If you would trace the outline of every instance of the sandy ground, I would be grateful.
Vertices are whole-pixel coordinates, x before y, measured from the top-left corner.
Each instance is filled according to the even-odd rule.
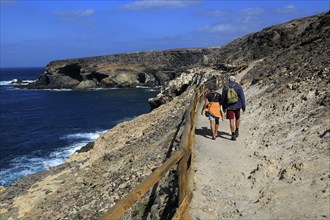
[[[267,114],[267,109],[275,100],[270,98],[262,107],[252,98],[263,93],[265,89],[252,86],[245,90],[247,102],[247,111],[241,114],[240,134],[236,141],[231,141],[229,123],[228,119],[220,122],[217,140],[212,140],[209,120],[200,114],[202,102],[199,107],[196,128],[195,165],[193,197],[190,207],[190,216],[192,220],[221,219],[300,219],[330,219],[330,174],[329,135],[325,135],[329,124],[329,118],[325,121],[317,121],[317,116],[308,120],[295,119],[285,110],[281,111],[282,116],[275,120]],[[237,75],[238,82],[253,65],[252,63],[249,68]],[[296,108],[302,108],[303,104],[296,102]],[[293,126],[288,126],[286,122],[291,122]],[[287,105],[284,101],[283,106]],[[308,133],[304,132],[308,129]]]
[[[301,157],[308,144],[300,147],[302,153],[285,149],[279,146],[263,150],[258,140],[262,137],[262,129],[256,129],[259,124],[254,120],[256,116],[248,113],[242,113],[240,130],[240,134],[236,141],[230,141],[230,132],[228,119],[220,122],[217,140],[212,140],[209,125],[209,120],[204,116],[199,115],[196,126],[195,168],[193,198],[190,207],[190,216],[192,220],[225,219],[258,219],[262,220],[283,219],[330,219],[330,192],[329,188],[330,178],[329,172],[330,168],[330,158],[328,154],[325,158],[321,153],[313,155],[311,150],[305,156]],[[294,139],[287,145],[294,145],[299,143]],[[198,109],[200,114],[201,104]]]
[[[241,114],[241,119],[240,134],[236,141],[230,140],[231,134],[229,123],[227,119],[220,120],[218,133],[218,137],[215,141],[212,138],[209,119],[204,116],[199,115],[203,104],[202,102],[199,107],[196,128],[195,177],[194,196],[191,205],[191,219],[212,219],[235,218],[243,215],[239,213],[249,209],[248,205],[258,200],[259,193],[251,191],[251,183],[247,178],[252,170],[257,166],[257,162],[250,156],[252,152],[250,148],[245,147],[247,143],[251,136],[246,131],[250,129],[246,126],[253,123],[245,120],[244,113]],[[236,77],[238,82],[257,62],[251,64],[248,68],[241,72]],[[217,90],[221,94],[221,90]]]
[[[243,210],[247,211],[250,204],[258,200],[259,192],[254,192],[251,188],[251,184],[247,178],[252,170],[257,166],[257,162],[250,157],[252,151],[244,147],[244,141],[248,141],[249,137],[246,131],[248,122],[244,120],[244,113],[242,116],[242,125],[240,128],[240,134],[237,141],[231,141],[231,139],[228,119],[220,122],[217,140],[212,140],[211,132],[209,126],[209,120],[205,117],[198,117],[196,129],[196,158],[195,187],[194,196],[191,205],[191,219],[214,219],[233,218],[238,217]]]

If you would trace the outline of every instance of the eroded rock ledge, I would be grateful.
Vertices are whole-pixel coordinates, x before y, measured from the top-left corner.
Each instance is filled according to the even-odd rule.
[[[176,49],[178,50],[156,51],[120,54],[75,59],[52,61],[46,66],[45,73],[39,77],[37,81],[28,85],[27,88],[40,89],[46,88],[51,89],[71,88],[80,89],[100,87],[124,87],[147,86],[151,87],[160,86],[177,77],[181,72],[193,67],[207,64],[208,61],[207,56],[211,49]]]

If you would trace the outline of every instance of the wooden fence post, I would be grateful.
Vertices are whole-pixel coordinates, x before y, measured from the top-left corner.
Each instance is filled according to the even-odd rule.
[[[176,151],[173,156],[172,156],[163,164],[158,168],[149,176],[141,183],[136,187],[128,194],[118,202],[106,213],[101,217],[101,220],[110,220],[119,219],[125,212],[127,210],[135,204],[135,202],[139,200],[145,193],[149,191],[152,186],[159,181],[159,179],[163,177],[170,169],[170,168],[180,160],[182,160],[183,155],[187,155],[188,153],[185,149],[181,149],[177,151]]]
[[[192,192],[193,187],[194,161],[195,133],[198,103],[200,103],[207,90],[205,84],[196,89],[185,116],[186,118],[185,126],[182,133],[182,137],[180,143],[180,149],[169,159],[149,176],[140,184],[136,187],[127,195],[117,203],[106,213],[100,219],[111,219],[111,220],[120,218],[125,211],[132,207],[134,203],[140,199],[154,184],[168,172],[171,167],[179,161],[178,170],[179,168],[179,206],[173,219],[189,219],[189,205],[193,195]]]

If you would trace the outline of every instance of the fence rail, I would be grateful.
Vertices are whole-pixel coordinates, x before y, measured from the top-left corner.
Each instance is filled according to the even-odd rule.
[[[167,160],[149,176],[118,202],[99,219],[103,220],[118,219],[140,199],[175,165],[179,162],[179,206],[173,218],[174,219],[189,219],[189,205],[192,198],[193,177],[192,179],[193,171],[194,151],[195,139],[196,113],[198,104],[206,91],[206,85],[202,85],[196,88],[188,109],[186,112],[186,119],[182,136],[180,143],[180,148]]]

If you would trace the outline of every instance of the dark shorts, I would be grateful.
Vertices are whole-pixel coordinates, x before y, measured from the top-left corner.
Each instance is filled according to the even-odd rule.
[[[240,118],[240,109],[234,110],[227,109],[226,115],[226,119],[235,119],[236,117],[236,120]]]

